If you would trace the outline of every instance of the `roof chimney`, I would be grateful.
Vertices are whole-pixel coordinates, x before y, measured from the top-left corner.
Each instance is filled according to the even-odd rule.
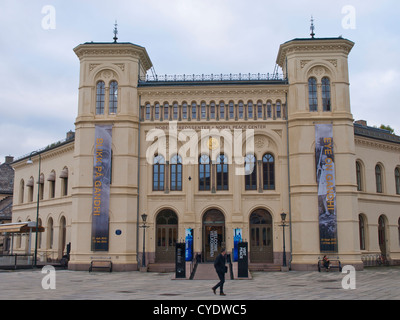
[[[14,157],[12,156],[6,156],[5,159],[5,163],[8,164],[12,163],[14,161]]]

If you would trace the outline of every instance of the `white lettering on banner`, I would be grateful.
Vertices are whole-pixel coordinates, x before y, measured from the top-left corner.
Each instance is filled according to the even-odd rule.
[[[211,230],[210,233],[210,257],[214,257],[214,252],[217,252],[218,250],[218,234],[216,230]]]
[[[242,259],[247,256],[246,248],[244,247],[240,247],[239,250],[240,248],[239,253],[239,258]]]

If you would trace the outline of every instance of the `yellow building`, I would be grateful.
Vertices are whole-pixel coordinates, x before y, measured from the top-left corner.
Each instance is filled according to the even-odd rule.
[[[229,253],[234,251],[234,238],[238,236],[249,244],[250,264],[253,268],[282,265],[283,246],[285,242],[288,263],[293,270],[315,270],[319,259],[325,254],[360,269],[370,257],[382,254],[392,265],[400,262],[399,234],[400,174],[400,138],[383,130],[372,128],[361,122],[354,125],[350,107],[348,57],[354,43],[342,38],[292,39],[280,46],[276,62],[283,70],[283,76],[264,74],[192,76],[146,76],[153,65],[145,48],[131,43],[87,43],[77,46],[74,50],[80,61],[80,78],[78,112],[75,124],[75,135],[60,143],[31,154],[33,165],[26,164],[29,156],[18,158],[13,164],[15,171],[13,221],[36,221],[36,196],[39,191],[40,207],[39,222],[45,229],[38,242],[38,260],[59,260],[65,253],[67,243],[71,243],[70,270],[88,270],[91,260],[110,259],[116,271],[137,270],[142,263],[143,231],[141,214],[146,214],[145,252],[146,264],[171,263],[175,262],[175,244],[186,239],[189,232],[193,239],[193,252],[201,255],[202,261],[212,261],[217,251],[224,245]],[[26,240],[15,243],[14,252],[27,252]],[[287,214],[284,240],[281,217],[282,212]],[[38,183],[39,159],[41,167]]]

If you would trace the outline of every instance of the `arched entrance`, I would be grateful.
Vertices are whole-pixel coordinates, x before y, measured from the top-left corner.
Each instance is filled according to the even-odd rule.
[[[272,219],[271,214],[267,211],[263,209],[256,209],[250,216],[250,261],[257,263],[263,262],[264,263],[273,263],[273,252]]]
[[[386,239],[386,220],[384,216],[382,214],[379,218],[378,223],[378,238],[381,254],[385,256],[387,252]]]
[[[156,262],[175,262],[175,247],[178,237],[178,218],[175,212],[167,209],[162,211],[157,215],[156,224],[156,256],[155,258]]]
[[[211,209],[206,212],[203,217],[203,258],[205,262],[211,262],[215,260],[219,253],[222,247],[225,247],[225,218],[222,212],[216,209]]]

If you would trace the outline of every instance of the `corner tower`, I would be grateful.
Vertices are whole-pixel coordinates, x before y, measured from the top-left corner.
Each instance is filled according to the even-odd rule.
[[[288,127],[290,167],[290,189],[292,236],[292,266],[296,269],[309,269],[316,265],[318,258],[326,254],[332,259],[338,256],[342,263],[362,266],[358,240],[358,210],[355,171],[355,153],[353,119],[350,106],[348,56],[355,43],[342,38],[310,38],[308,39],[295,39],[282,44],[278,53],[277,62],[287,76],[289,84],[288,95]],[[330,150],[319,146],[324,142],[333,142]],[[326,174],[320,174],[328,167],[331,171]],[[329,131],[330,137],[324,137],[325,129]],[[324,233],[329,229],[334,234],[329,236]],[[320,139],[320,132],[324,131]]]
[[[88,270],[91,261],[100,256],[112,260],[114,270],[135,270],[137,266],[136,251],[137,219],[138,171],[139,99],[137,89],[139,77],[145,74],[153,66],[145,48],[131,43],[115,43],[87,43],[77,46],[74,50],[80,61],[80,78],[78,112],[75,124],[76,128],[74,162],[74,181],[72,199],[71,255],[70,268],[76,270]]]

